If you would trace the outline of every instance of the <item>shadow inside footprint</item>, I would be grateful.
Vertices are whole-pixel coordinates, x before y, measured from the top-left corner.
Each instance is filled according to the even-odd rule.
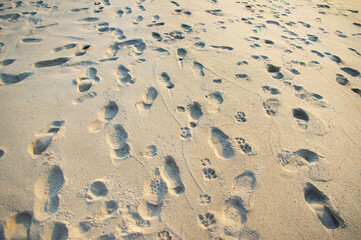
[[[339,215],[332,207],[330,204],[329,198],[312,184],[311,183],[307,183],[305,188],[304,189],[304,196],[306,201],[313,210],[321,222],[324,226],[325,227],[329,229],[336,229],[341,226],[341,227],[345,227],[345,225],[344,221]]]
[[[219,157],[227,159],[232,158],[235,154],[234,148],[231,144],[230,139],[225,133],[218,128],[216,127],[212,127],[211,129],[211,133],[210,142],[211,146],[214,150],[216,155]]]
[[[176,195],[180,195],[184,193],[185,189],[185,188],[182,181],[180,177],[180,171],[173,157],[168,155],[165,158],[162,165],[161,164],[160,172],[166,183],[167,183],[168,189],[170,192]]]

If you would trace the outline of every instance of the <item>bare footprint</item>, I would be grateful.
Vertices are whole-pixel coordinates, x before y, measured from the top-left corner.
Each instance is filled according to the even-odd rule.
[[[104,182],[100,180],[97,180],[93,182],[89,185],[88,191],[86,196],[87,200],[92,200],[100,198],[103,198],[107,196],[109,191]]]
[[[130,147],[127,143],[128,135],[124,128],[121,124],[117,124],[111,127],[106,137],[106,140],[109,146],[110,152],[110,156],[111,154],[113,164],[116,165],[123,160],[127,158],[130,154]]]
[[[95,82],[99,82],[100,80],[100,79],[97,75],[96,77],[97,71],[97,69],[93,67],[90,67],[83,71],[83,72],[81,76],[76,79],[77,87],[78,91],[81,92],[85,92],[89,90]]]
[[[5,85],[14,84],[20,82],[32,75],[34,74],[29,72],[23,72],[25,73],[16,74],[12,74],[0,73],[0,87],[1,85]]]
[[[202,107],[200,103],[196,102],[193,102],[187,106],[188,114],[190,119],[193,120],[197,121],[203,116]]]
[[[238,196],[234,196],[229,199],[225,201],[224,206],[222,212],[222,216],[225,224],[225,228],[229,233],[233,234],[237,234],[240,230],[240,226],[244,226],[246,224],[247,220],[247,216],[248,210],[245,209],[243,199]]]
[[[101,108],[98,112],[98,116],[97,120],[96,120],[89,125],[88,130],[91,132],[99,132],[105,128],[113,118],[117,115],[118,111],[118,107],[115,101],[109,101],[108,103]]]
[[[145,180],[144,187],[143,200],[139,206],[138,211],[140,216],[145,219],[151,219],[160,215],[164,197],[165,197],[168,191],[166,182],[163,179],[158,168],[156,168],[149,178]]]
[[[55,213],[58,209],[59,205],[59,198],[58,193],[63,186],[65,182],[62,169],[57,165],[52,165],[51,169],[47,170],[41,174],[36,183],[34,187],[34,191],[36,199],[34,206],[34,213],[37,220],[47,219],[50,215]]]
[[[159,78],[161,82],[165,85],[166,88],[171,89],[175,87],[173,86],[175,86],[173,82],[171,82],[169,75],[165,72],[163,72],[161,73]]]
[[[228,159],[234,157],[235,153],[234,149],[230,141],[230,138],[223,131],[216,127],[212,127],[209,142],[210,145],[214,151],[217,157],[224,159]]]
[[[304,196],[306,201],[311,209],[317,216],[323,225],[325,227],[329,229],[336,229],[340,227],[344,228],[345,224],[344,220],[340,217],[337,211],[331,206],[329,198],[312,184],[311,183],[307,183],[304,189]]]
[[[125,67],[125,66],[120,64],[117,68],[115,72],[117,79],[119,85],[125,84],[126,85],[133,84],[135,83],[135,79],[130,75],[130,70]]]
[[[204,70],[204,66],[200,63],[196,61],[193,62],[192,70],[195,76],[198,76],[203,77],[205,74],[203,70]]]
[[[299,167],[310,165],[314,165],[314,164],[318,163],[320,156],[316,153],[308,149],[300,149],[294,152],[292,152],[286,149],[282,149],[278,151],[278,153],[279,163],[288,170],[296,170],[298,166]]]
[[[185,188],[182,181],[180,177],[180,172],[178,167],[173,157],[168,155],[164,159],[160,168],[160,171],[161,175],[167,184],[169,192],[175,195],[180,195],[184,193],[185,192]]]
[[[308,123],[310,119],[306,111],[301,108],[296,108],[292,109],[292,114],[298,125],[299,126],[303,129],[307,129],[308,127]]]
[[[52,141],[53,138],[58,132],[64,124],[66,122],[62,121],[55,121],[53,122],[52,122],[47,130],[36,134],[36,140],[31,144],[30,145],[28,149],[28,152],[33,155],[39,155],[43,153],[49,146]]]
[[[142,99],[142,100],[137,102],[136,106],[138,110],[140,115],[148,115],[151,108],[158,95],[158,91],[153,87],[149,87],[144,93]]]
[[[5,226],[5,238],[3,239],[30,239],[30,228],[33,220],[33,216],[31,212],[26,211],[24,212],[20,212],[15,214],[6,221]],[[0,237],[1,239],[1,234]]]
[[[41,236],[41,239],[61,240],[66,240],[68,239],[69,231],[67,226],[66,225],[66,224],[59,222],[52,222],[45,227],[44,231]]]

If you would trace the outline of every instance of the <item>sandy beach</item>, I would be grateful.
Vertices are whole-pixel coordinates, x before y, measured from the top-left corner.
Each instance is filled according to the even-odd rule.
[[[0,240],[39,239],[45,240],[88,239],[108,240],[123,239],[149,239],[220,240],[361,239],[361,0],[260,0],[238,1],[214,0],[137,0],[109,0],[99,1],[69,0],[17,1],[1,0],[0,8]]]

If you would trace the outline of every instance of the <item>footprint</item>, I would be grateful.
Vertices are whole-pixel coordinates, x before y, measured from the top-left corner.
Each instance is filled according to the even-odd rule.
[[[301,99],[302,99],[312,104],[317,107],[323,107],[323,108],[328,106],[328,104],[324,101],[322,96],[318,94],[310,92],[308,90],[301,86],[295,85],[293,85],[294,89],[298,92],[295,95]]]
[[[200,41],[198,42],[197,42],[193,45],[195,49],[200,50],[204,48],[205,47],[205,43],[201,41]]]
[[[61,65],[69,61],[70,59],[71,58],[60,57],[62,58],[58,58],[49,60],[40,61],[35,63],[34,65],[36,68],[51,67]]]
[[[116,29],[113,33],[114,36],[119,40],[125,39],[126,37],[121,29]]]
[[[175,238],[171,232],[167,230],[163,230],[161,231],[157,234],[157,236],[158,238],[156,239],[161,240],[170,240],[175,239]]]
[[[148,158],[151,158],[157,155],[157,147],[154,145],[151,145],[147,146],[145,150],[141,153],[143,157],[144,156]]]
[[[280,94],[280,91],[276,88],[266,85],[267,86],[262,86],[262,90],[266,92],[268,92],[272,95],[275,95]]]
[[[292,152],[286,149],[282,149],[278,151],[278,153],[279,162],[282,166],[287,167],[289,164],[290,166],[289,170],[290,169],[292,169],[292,166],[305,166],[311,164],[316,164],[319,160],[319,155],[314,152],[307,149],[300,149],[295,152],[291,153]]]
[[[130,155],[130,147],[127,143],[128,135],[122,125],[118,124],[115,125],[111,127],[106,137],[106,140],[109,146],[113,164],[116,165]]]
[[[27,43],[35,43],[43,41],[41,40],[43,39],[35,38],[24,38],[23,37],[22,42]]]
[[[190,104],[187,107],[188,113],[190,118],[197,121],[203,116],[202,108],[201,104],[198,103],[198,102],[194,102]]]
[[[200,63],[196,61],[193,62],[192,70],[195,76],[199,76],[203,77],[205,74],[203,70],[204,68],[204,66]]]
[[[58,194],[65,182],[62,169],[58,165],[54,165],[49,169],[42,173],[35,184],[34,189],[35,196],[36,198],[34,206],[34,213],[37,220],[47,219],[50,215],[55,213],[58,209],[60,200]]]
[[[99,18],[95,17],[88,17],[86,18],[80,19],[79,21],[83,22],[87,22],[87,23],[91,22],[95,22],[99,20]]]
[[[88,91],[91,87],[92,85],[92,81],[90,79],[83,77],[78,77],[76,80],[77,84],[77,88],[80,93]]]
[[[181,24],[181,27],[184,32],[192,32],[192,27],[186,24]]]
[[[228,232],[232,233],[233,234],[239,231],[240,227],[245,225],[247,221],[247,216],[248,210],[244,207],[244,203],[243,199],[237,196],[234,196],[227,200],[226,199],[222,212],[222,217],[224,218],[225,226]]]
[[[166,182],[162,178],[160,172],[158,168],[156,168],[149,178],[145,180],[144,189],[143,200],[139,206],[138,211],[140,216],[145,219],[151,219],[159,216],[160,215],[164,197],[167,193],[167,186]]]
[[[142,100],[137,102],[136,106],[138,110],[140,115],[148,115],[151,108],[158,95],[158,91],[153,87],[149,87],[145,92],[143,95]]]
[[[74,43],[70,43],[72,44],[69,44],[59,47],[53,49],[54,52],[57,52],[65,50],[71,49],[77,46],[78,45]]]
[[[125,66],[120,64],[117,68],[115,72],[117,79],[119,85],[125,84],[126,85],[133,84],[135,83],[135,79],[130,75],[130,70],[125,67]]]
[[[339,84],[344,86],[348,84],[349,82],[349,81],[344,75],[340,74],[336,74],[336,80],[338,84],[339,82]]]
[[[114,234],[106,234],[102,235],[95,240],[116,240],[116,236],[115,238]]]
[[[108,195],[108,189],[103,181],[98,180],[91,183],[86,196],[87,200],[92,200],[105,197]]]
[[[361,89],[355,88],[351,88],[352,92],[356,93],[357,94],[361,97]]]
[[[257,181],[254,173],[250,171],[245,171],[245,172],[241,174],[234,178],[233,183],[233,194],[241,196],[247,199],[248,199],[249,194],[253,191],[256,186]]]
[[[0,15],[0,19],[5,20],[9,22],[16,20],[20,18],[20,14],[16,13],[9,13],[11,14]]]
[[[292,114],[296,121],[299,126],[303,129],[307,129],[308,127],[308,123],[310,118],[309,117],[307,113],[301,108],[295,108],[293,109],[292,110]]]
[[[137,25],[138,24],[143,20],[143,17],[139,15],[140,16],[136,16],[138,17],[134,19],[133,24]]]
[[[12,74],[0,73],[0,76],[1,80],[0,85],[5,85],[14,84],[22,81],[32,75],[34,74],[29,72],[23,72],[25,73],[16,74]]]
[[[211,135],[209,141],[210,146],[211,146],[215,153],[217,157],[221,158],[226,159],[232,158],[235,154],[235,152],[232,145],[231,146],[230,138],[222,131],[218,128],[216,127],[212,127],[211,130]]]
[[[118,107],[115,101],[109,101],[108,103],[101,108],[98,112],[98,116],[97,120],[96,120],[89,125],[88,130],[91,132],[99,132],[105,128],[113,118],[117,115],[118,111]]]
[[[164,83],[166,88],[170,89],[174,88],[175,84],[174,86],[174,83],[172,83],[169,76],[166,72],[162,72],[160,75],[160,80]]]
[[[90,93],[86,93],[85,95],[79,97],[74,100],[73,100],[72,104],[75,105],[76,105],[83,102],[91,99],[97,96],[97,93],[95,92],[88,92]]]
[[[198,215],[199,225],[200,223],[201,227],[204,227],[202,228],[208,229],[212,227],[216,224],[216,219],[214,214],[208,212],[202,215]]]
[[[341,70],[354,77],[356,77],[360,75],[360,72],[358,70],[351,68],[347,67],[343,67],[342,69],[341,67]]]
[[[280,79],[284,78],[284,76],[280,71],[281,69],[282,68],[271,64],[267,64],[267,72],[269,72],[274,79]]]
[[[224,101],[223,97],[221,92],[215,91],[205,96],[209,102],[210,103],[207,107],[208,111],[211,112],[219,112],[220,108],[220,106]]]
[[[241,111],[240,111],[236,113],[235,118],[236,122],[238,123],[242,123],[247,121],[246,118],[245,113]]]
[[[2,61],[0,61],[0,66],[8,66],[15,62],[17,60],[15,59],[6,59]]]
[[[31,144],[30,145],[28,149],[29,153],[33,155],[39,155],[43,153],[49,146],[53,138],[65,123],[64,121],[55,121],[53,122],[52,122],[47,130],[43,132],[36,134],[37,139]]]
[[[266,111],[267,114],[271,116],[275,116],[278,112],[279,107],[281,106],[281,102],[278,99],[274,98],[270,98],[263,102],[263,106]]]
[[[212,15],[217,16],[224,16],[224,14],[222,10],[220,9],[215,9],[213,10],[206,10],[206,12]]]
[[[319,56],[319,57],[323,57],[325,56],[321,53],[315,50],[311,50],[311,52]]]
[[[54,222],[49,225],[45,227],[44,233],[42,234],[41,239],[62,240],[66,240],[68,239],[69,231],[67,227],[64,223],[58,222]]]
[[[12,217],[8,218],[5,224],[5,238],[3,239],[30,239],[30,229],[33,219],[32,213],[30,212],[26,211],[24,212],[20,212],[13,215]],[[0,238],[2,237],[0,233]]]
[[[210,45],[210,47],[217,49],[226,50],[231,51],[235,48],[232,47],[226,46],[224,46]]]
[[[183,61],[187,53],[187,51],[183,48],[178,48],[177,51],[177,57],[179,61]]]
[[[159,57],[164,58],[170,55],[170,52],[167,50],[163,48],[159,47],[150,47],[150,50],[157,52]]]
[[[83,45],[85,46],[81,47],[81,49],[76,51],[74,55],[77,56],[81,56],[85,55],[87,51],[91,48],[91,45]]]
[[[307,182],[304,191],[304,196],[306,201],[311,209],[317,216],[323,225],[325,227],[329,229],[336,229],[340,227],[344,228],[345,226],[344,220],[340,217],[337,211],[331,206],[329,198],[312,184]]]
[[[160,168],[160,171],[161,175],[166,183],[168,187],[169,192],[175,195],[180,195],[184,193],[185,192],[185,188],[182,181],[180,177],[180,172],[178,167],[173,157],[168,155],[164,159]]]
[[[212,168],[210,168],[206,167],[208,168],[203,168],[202,173],[203,171],[203,175],[205,179],[205,180],[209,180],[216,179],[218,177],[215,170]]]
[[[113,200],[108,200],[110,201],[106,201],[103,206],[103,210],[102,210],[104,214],[110,215],[114,214],[118,210],[118,206],[117,202]]]
[[[159,33],[153,32],[152,33],[152,37],[158,41],[162,41],[162,37]]]
[[[245,79],[245,80],[249,81],[250,79],[248,74],[242,73],[244,74],[235,74],[235,77],[241,79]]]
[[[144,51],[146,49],[146,45],[142,39],[133,39],[125,41],[121,42],[116,42],[107,48],[107,55],[110,57],[115,57],[117,53],[120,49],[125,48],[132,47],[133,51],[132,54],[139,55],[141,55]]]

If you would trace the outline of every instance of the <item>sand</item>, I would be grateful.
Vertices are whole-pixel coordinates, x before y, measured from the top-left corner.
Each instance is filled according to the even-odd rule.
[[[191,0],[164,1],[156,0],[56,1],[0,1],[0,239],[191,239],[359,239],[361,234],[361,137],[361,120],[361,5],[359,0],[261,0],[257,1]]]

